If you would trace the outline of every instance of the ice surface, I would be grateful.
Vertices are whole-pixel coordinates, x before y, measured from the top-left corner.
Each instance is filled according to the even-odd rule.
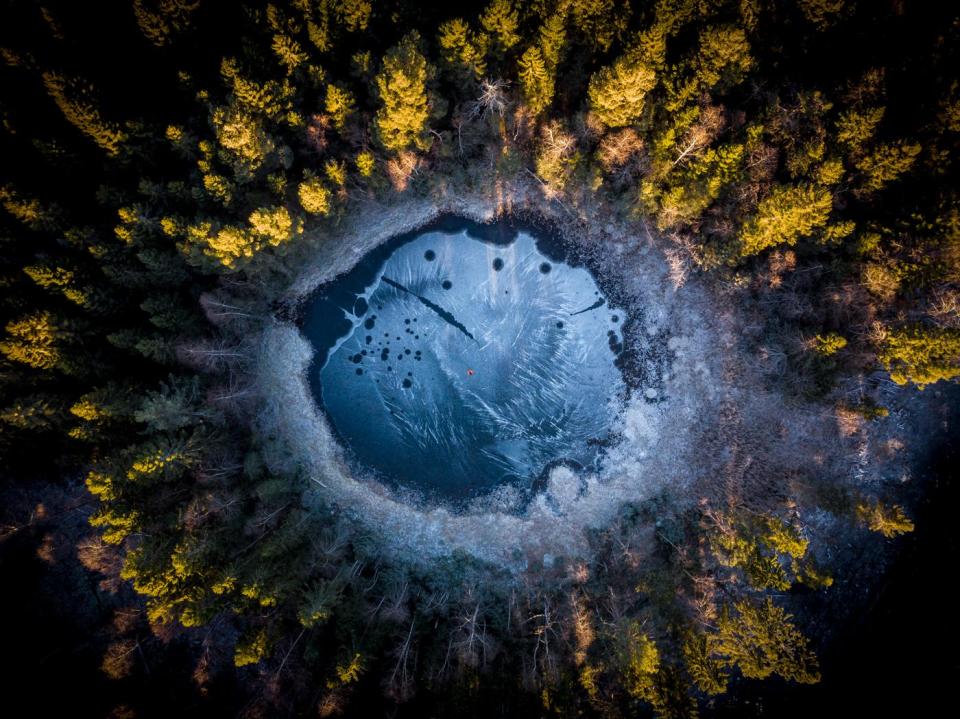
[[[359,465],[373,470],[382,480],[438,498],[456,501],[475,497],[507,481],[529,491],[549,464],[595,465],[608,430],[621,407],[626,389],[616,362],[623,345],[624,311],[610,306],[588,271],[553,260],[539,250],[533,236],[522,230],[509,245],[478,240],[463,232],[429,232],[421,235],[325,287],[308,308],[304,329],[317,351],[310,382],[330,420]]]

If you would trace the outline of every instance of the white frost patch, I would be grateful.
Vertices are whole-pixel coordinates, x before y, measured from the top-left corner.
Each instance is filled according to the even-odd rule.
[[[576,502],[584,484],[582,478],[575,472],[564,465],[553,469],[550,473],[546,493],[547,497],[563,512]]]

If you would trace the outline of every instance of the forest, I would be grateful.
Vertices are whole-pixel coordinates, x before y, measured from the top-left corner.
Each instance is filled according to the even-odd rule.
[[[945,649],[918,657],[905,635],[937,633],[949,619],[924,605],[958,555],[950,523],[960,391],[960,10],[947,3],[882,0],[484,0],[448,4],[409,0],[0,0],[0,559],[3,637],[14,663],[0,707],[26,701],[39,716],[306,716],[779,717],[854,709],[880,715],[947,691],[959,676]],[[515,221],[555,236],[632,320],[623,325],[623,409],[604,448],[606,467],[566,506],[555,470],[540,499],[508,512],[480,502],[463,511],[405,499],[360,477],[309,392],[310,352],[300,334],[310,299],[391,238],[444,223],[452,215],[483,223]],[[865,625],[875,607],[895,606],[885,624]]]

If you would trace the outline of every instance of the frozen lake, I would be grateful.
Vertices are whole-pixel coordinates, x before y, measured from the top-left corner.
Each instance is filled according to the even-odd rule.
[[[531,232],[501,223],[487,226],[450,218],[416,234],[400,237],[368,255],[352,272],[321,288],[307,304],[303,328],[317,352],[309,373],[312,388],[358,470],[371,470],[382,482],[455,504],[483,494],[506,482],[531,493],[546,467],[561,461],[575,466],[594,466],[626,390],[617,361],[623,350],[624,311],[610,306],[589,271],[560,262],[548,239],[539,241]]]

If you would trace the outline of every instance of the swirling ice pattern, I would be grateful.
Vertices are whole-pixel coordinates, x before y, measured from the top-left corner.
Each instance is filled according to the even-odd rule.
[[[589,466],[599,461],[599,448],[626,392],[622,376],[615,363],[622,346],[623,311],[609,306],[589,272],[550,260],[539,251],[532,237],[523,232],[508,246],[489,244],[465,234],[426,233],[397,249],[352,306],[337,309],[351,324],[330,350],[320,374],[323,406],[357,462],[388,482],[453,502],[474,497],[508,481],[528,490],[546,465],[561,459]]]

